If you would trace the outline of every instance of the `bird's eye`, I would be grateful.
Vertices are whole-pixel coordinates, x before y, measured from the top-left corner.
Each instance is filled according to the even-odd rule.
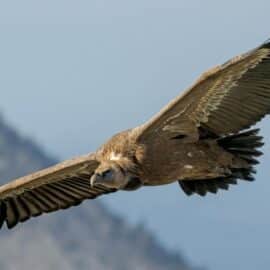
[[[108,177],[111,173],[111,170],[109,169],[105,171],[102,173],[103,178],[104,177]]]

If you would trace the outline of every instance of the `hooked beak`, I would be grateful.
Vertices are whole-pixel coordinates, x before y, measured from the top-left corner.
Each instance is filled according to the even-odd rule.
[[[99,174],[95,174],[91,177],[90,181],[91,187],[93,187],[102,183],[103,181],[103,179],[101,175]]]

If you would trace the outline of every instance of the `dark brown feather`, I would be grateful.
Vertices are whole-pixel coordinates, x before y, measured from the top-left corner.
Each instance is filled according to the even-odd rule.
[[[92,199],[100,195],[116,191],[117,190],[106,188],[92,188],[90,185],[90,178],[98,164],[90,155],[85,157],[68,161],[26,177],[19,179],[4,186],[0,187],[0,228],[5,221],[8,228],[11,229],[19,223],[28,220],[29,218],[38,216],[44,213],[49,213],[61,209],[65,209],[79,204],[86,199]]]
[[[198,79],[194,85],[170,103],[154,117],[140,128],[140,132],[138,136],[138,141],[150,144],[156,140],[161,141],[165,138],[176,138],[179,134],[195,139],[198,134],[198,127],[201,127],[211,133],[220,136],[238,132],[253,125],[270,112],[270,40],[259,47],[247,53],[234,58],[222,65],[216,67],[205,73]]]
[[[205,196],[207,192],[216,193],[219,189],[223,189],[227,190],[230,184],[237,184],[237,179],[240,179],[248,181],[253,181],[254,179],[253,174],[256,173],[255,169],[253,168],[254,164],[259,162],[255,159],[263,153],[256,149],[263,146],[262,137],[257,135],[260,129],[254,129],[248,131],[218,139],[218,144],[222,147],[227,151],[231,153],[236,157],[244,160],[248,163],[246,167],[230,168],[231,174],[227,176],[220,177],[209,179],[185,180],[179,181],[179,183],[184,192],[189,196],[196,193],[202,196]]]

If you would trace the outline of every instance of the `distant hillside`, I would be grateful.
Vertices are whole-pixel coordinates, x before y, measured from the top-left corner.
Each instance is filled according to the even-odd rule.
[[[5,229],[0,232],[0,269],[11,270],[27,270],[32,269],[45,270],[65,269],[98,270],[192,270],[179,254],[170,253],[160,246],[152,235],[141,227],[133,228],[127,225],[124,220],[109,213],[99,201],[89,201],[78,207],[33,219],[11,231]],[[35,170],[54,164],[55,160],[46,155],[34,144],[30,140],[22,138],[18,133],[7,125],[1,117],[0,122],[0,169],[1,183]]]

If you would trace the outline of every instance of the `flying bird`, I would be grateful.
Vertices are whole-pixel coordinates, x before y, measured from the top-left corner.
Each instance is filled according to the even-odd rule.
[[[146,186],[164,185],[177,182],[187,195],[198,194],[204,197],[208,192],[215,193],[220,189],[228,189],[230,184],[236,184],[238,179],[253,181],[255,172],[254,166],[258,163],[257,158],[263,153],[258,150],[263,144],[262,137],[258,135],[259,129],[248,129],[270,112],[270,40],[260,46],[206,72],[188,89],[184,93],[177,97],[151,119],[147,122],[137,127],[122,132],[114,136],[94,153],[72,159],[13,181],[0,187],[0,228],[5,222],[9,229],[21,222],[25,221],[32,217],[77,205],[86,199],[93,199],[101,195],[121,190],[130,191]]]

